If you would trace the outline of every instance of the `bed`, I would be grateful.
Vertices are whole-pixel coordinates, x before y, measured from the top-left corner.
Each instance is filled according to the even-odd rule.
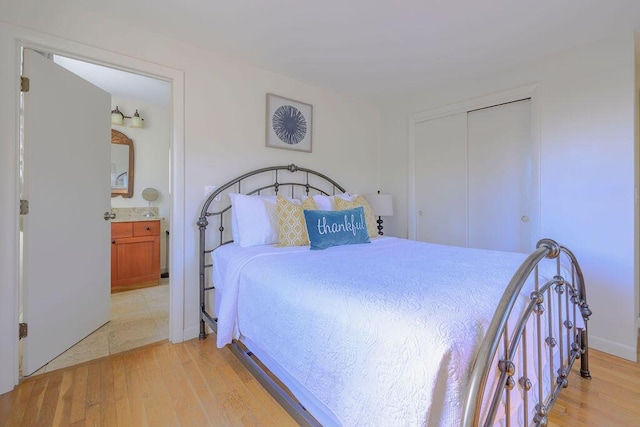
[[[267,167],[240,175],[214,191],[205,201],[197,226],[200,231],[200,340],[215,331],[218,347],[228,346],[300,425],[546,425],[548,415],[576,359],[581,359],[580,374],[589,379],[587,322],[590,316],[582,273],[572,252],[548,238],[540,241],[532,255],[452,247],[374,235],[358,229],[358,217],[364,225],[373,222],[364,205],[328,176],[296,165]],[[324,219],[350,212],[351,224],[346,217],[342,231],[358,234],[358,244],[344,244],[339,239],[321,250],[311,250],[309,245],[272,244],[279,238],[265,221],[282,220],[284,205],[298,212],[309,201],[314,208],[303,210],[308,224],[317,224],[317,229],[327,231]],[[330,213],[325,201],[341,199],[353,209]],[[306,228],[312,249],[319,241],[312,227]]]

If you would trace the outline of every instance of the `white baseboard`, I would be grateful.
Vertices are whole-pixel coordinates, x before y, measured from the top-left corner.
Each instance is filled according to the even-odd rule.
[[[589,334],[588,340],[589,344],[589,347],[601,351],[635,362],[637,362],[637,349],[633,346],[628,346]]]
[[[199,324],[198,326],[192,327],[185,329],[184,330],[184,340],[186,341],[194,338],[198,338],[200,330],[199,329]]]

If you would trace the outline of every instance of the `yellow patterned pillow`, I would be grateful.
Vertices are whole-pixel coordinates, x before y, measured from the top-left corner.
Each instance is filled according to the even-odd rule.
[[[376,220],[372,209],[366,200],[361,195],[357,195],[352,201],[345,200],[341,198],[337,197],[334,198],[334,206],[335,210],[342,210],[355,208],[361,206],[364,208],[365,218],[368,234],[370,238],[378,237],[378,233]]]
[[[317,205],[313,198],[310,197],[304,200],[301,204],[297,204],[278,194],[276,204],[278,220],[278,230],[279,246],[302,246],[310,244],[303,210],[317,210]]]

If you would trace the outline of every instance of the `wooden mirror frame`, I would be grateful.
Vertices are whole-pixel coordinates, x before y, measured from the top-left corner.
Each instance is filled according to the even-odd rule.
[[[112,129],[111,132],[111,143],[114,144],[127,145],[129,148],[129,163],[127,177],[128,175],[128,188],[124,189],[116,188],[111,187],[111,197],[121,196],[124,198],[133,198],[134,166],[134,154],[133,141],[123,133]]]

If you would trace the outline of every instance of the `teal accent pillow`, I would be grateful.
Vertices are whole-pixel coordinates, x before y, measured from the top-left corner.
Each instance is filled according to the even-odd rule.
[[[310,243],[310,250],[316,250],[325,249],[329,247],[349,244],[370,243],[365,219],[364,208],[362,206],[351,209],[336,211],[312,210],[304,210],[304,214]]]

